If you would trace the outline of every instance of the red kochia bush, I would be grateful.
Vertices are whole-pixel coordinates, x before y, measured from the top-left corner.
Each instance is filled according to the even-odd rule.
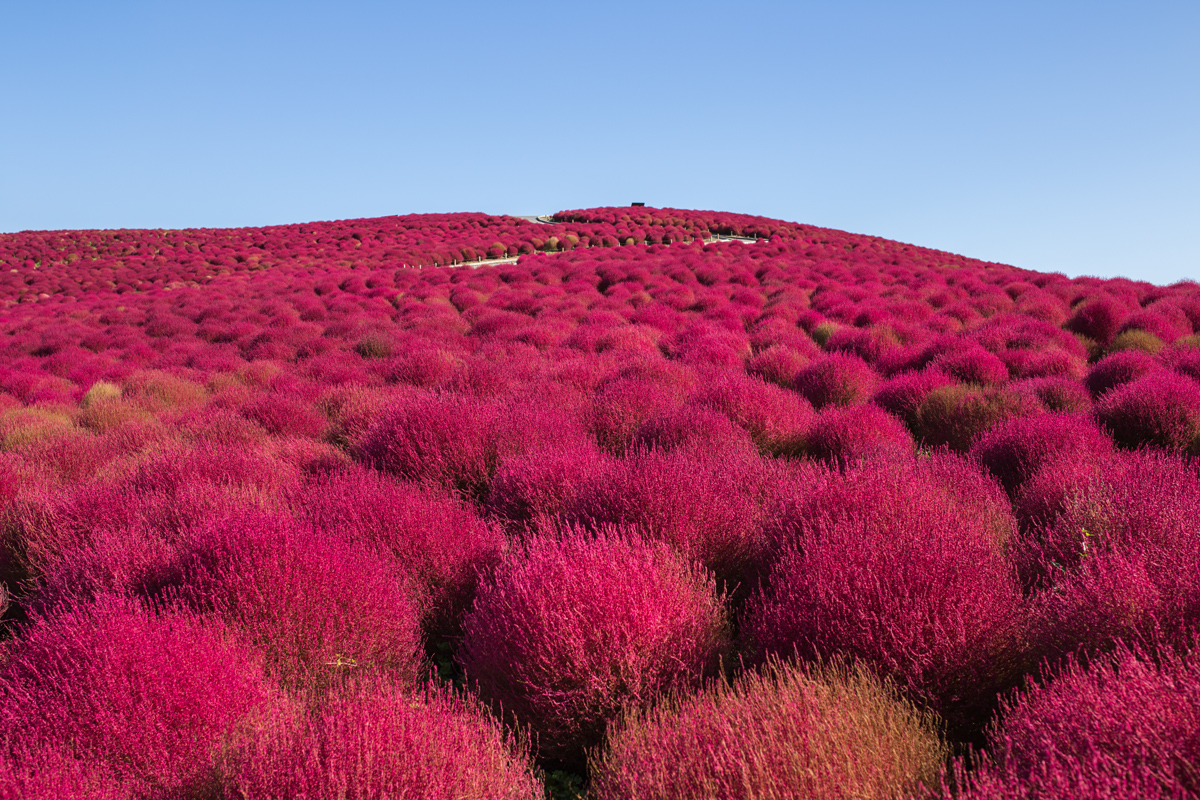
[[[1150,355],[1137,350],[1123,350],[1107,354],[1091,368],[1083,382],[1094,398],[1098,398],[1113,389],[1137,379],[1148,373],[1161,369],[1162,365]]]
[[[762,453],[776,455],[796,453],[801,448],[803,436],[812,418],[813,412],[809,403],[794,393],[741,373],[727,373],[711,377],[693,395],[693,402],[721,412],[733,422],[747,431]]]
[[[522,552],[504,560],[493,579],[484,584],[464,625],[464,635],[458,655],[468,679],[488,701],[536,734],[536,745],[543,758],[579,763],[586,748],[599,743],[607,724],[625,705],[644,705],[665,691],[694,686],[716,670],[728,645],[724,601],[717,595],[714,580],[665,548],[612,532],[595,535],[573,530],[560,539],[536,538]]]
[[[912,457],[914,446],[912,437],[902,422],[881,409],[868,405],[852,407],[827,407],[817,414],[805,438],[804,453],[810,457],[843,467],[864,460],[900,461]]]
[[[694,450],[634,451],[622,459],[606,462],[601,469],[586,477],[573,500],[564,507],[563,517],[596,529],[608,524],[633,526],[649,539],[665,542],[690,561],[697,561],[716,574],[719,580],[731,585],[744,581],[748,567],[759,560],[763,544],[759,534],[756,490],[760,475],[760,462],[754,454],[742,455]]]
[[[935,389],[928,394],[917,409],[913,422],[914,433],[923,444],[930,447],[947,446],[958,452],[966,452],[978,437],[995,425],[1007,419],[1041,413],[1043,409],[1035,398],[1004,387],[974,387],[958,384]]]
[[[385,685],[339,689],[296,725],[279,726],[234,753],[230,759],[224,795],[229,800],[278,800],[304,797],[367,800],[378,798],[460,798],[464,800],[541,800],[545,790],[533,773],[527,749],[508,735],[477,703],[430,685],[414,696],[410,690]]]
[[[0,722],[7,745],[68,753],[129,783],[138,795],[198,792],[208,783],[220,750],[248,734],[266,719],[274,696],[262,672],[260,658],[194,617],[171,613],[156,614],[132,601],[108,596],[84,606],[60,609],[23,627],[20,637],[10,645],[0,672]]]
[[[769,654],[833,657],[840,654],[864,660],[926,705],[953,715],[952,724],[976,725],[993,693],[1017,677],[1014,646],[1022,599],[995,532],[982,514],[973,514],[920,468],[870,465],[835,481],[817,497],[836,498],[836,503],[816,502],[795,509],[781,559],[773,566],[763,590],[749,601],[742,633],[757,658]]]
[[[1137,448],[1147,444],[1172,451],[1196,454],[1200,451],[1200,384],[1178,374],[1164,371],[1142,377],[1113,390],[1104,397],[1096,407],[1096,417],[1119,445],[1129,448]]]
[[[487,487],[499,458],[497,436],[498,410],[495,404],[471,396],[431,393],[414,396],[401,402],[385,412],[366,433],[357,449],[358,455],[370,465],[412,481],[427,481],[444,488],[475,495]]]
[[[593,760],[591,795],[598,800],[698,800],[717,797],[733,800],[760,798],[888,798],[935,782],[946,750],[934,729],[934,720],[895,695],[894,690],[864,669],[839,666],[807,672],[795,665],[774,663],[760,674],[746,673],[733,684],[721,683],[697,696],[673,698],[649,711],[633,710],[611,727],[603,754]]]
[[[1178,642],[1200,619],[1200,575],[1195,568],[1200,558],[1200,533],[1195,524],[1200,515],[1200,476],[1193,465],[1163,454],[1146,452],[1122,455],[1069,489],[1054,523],[1030,533],[1029,554],[1019,553],[1018,561],[1030,576],[1029,582],[1043,589],[1035,598],[1035,647],[1050,657],[1080,649],[1109,649],[1117,638],[1165,637]]]
[[[393,563],[421,589],[424,625],[428,632],[445,632],[456,628],[473,598],[479,575],[493,569],[505,546],[505,537],[496,525],[485,522],[468,503],[441,490],[425,488],[365,469],[331,475],[306,486],[298,503],[317,530],[346,541],[370,545],[390,556]]]
[[[1123,648],[1111,658],[1085,669],[1076,664],[1069,665],[1062,673],[1024,693],[1004,707],[1000,723],[992,733],[992,757],[974,774],[966,775],[961,797],[982,800],[1017,798],[1171,798],[1195,796],[1200,787],[1196,766],[1200,761],[1200,671],[1195,652],[1181,657],[1168,651],[1152,659],[1139,651]]]
[[[815,361],[798,374],[795,381],[795,388],[817,408],[832,404],[839,405],[850,405],[866,402],[874,390],[879,380],[878,374],[862,359],[851,355],[835,353]]]
[[[1064,459],[1092,462],[1106,458],[1112,451],[1111,441],[1087,416],[1072,414],[1045,414],[1029,417],[1020,417],[1001,422],[983,434],[972,446],[969,454],[990,471],[1011,494],[1048,462]]]
[[[291,685],[323,684],[351,668],[357,673],[385,673],[412,682],[418,674],[420,642],[419,609],[404,585],[403,576],[363,544],[346,543],[285,516],[248,513],[215,522],[192,535],[169,582],[190,605],[215,612],[246,633],[266,654],[269,671]]]

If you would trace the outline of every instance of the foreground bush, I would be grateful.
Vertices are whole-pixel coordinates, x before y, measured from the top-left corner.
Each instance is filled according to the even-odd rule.
[[[0,736],[8,747],[41,748],[64,782],[103,787],[116,780],[127,783],[141,794],[195,792],[209,783],[220,750],[248,734],[269,715],[274,695],[263,674],[260,657],[193,617],[169,613],[157,614],[132,601],[107,596],[93,603],[40,618],[25,626],[0,669]],[[82,770],[62,754],[68,753],[89,766]]]
[[[463,800],[539,800],[545,795],[540,780],[534,776],[526,747],[509,736],[477,703],[431,686],[413,696],[410,691],[385,684],[339,690],[294,725],[279,726],[234,753],[229,760],[224,796],[230,800],[289,800],[293,798],[338,798],[342,800],[373,800],[377,798],[459,798]]]
[[[390,675],[400,682],[414,682],[420,669],[419,608],[400,574],[371,549],[319,533],[289,517],[252,513],[220,520],[196,532],[186,545],[167,582],[169,595],[177,595],[195,608],[219,614],[265,652],[270,673],[290,685],[303,686],[326,683],[347,672]]]
[[[893,798],[922,784],[933,785],[946,752],[931,717],[916,710],[866,670],[840,667],[807,672],[797,666],[775,663],[760,673],[747,673],[731,685],[723,683],[696,696],[668,700],[648,711],[632,710],[611,728],[604,748],[592,762],[592,796],[600,800],[675,800],[777,798]]]
[[[645,705],[664,691],[693,686],[716,670],[728,646],[724,604],[711,577],[685,563],[664,546],[647,544],[629,536],[569,532],[559,539],[533,539],[521,553],[508,557],[481,590],[464,625],[464,635],[458,656],[470,683],[499,710],[535,733],[538,752],[547,759],[580,763],[585,749],[600,742],[607,724],[625,705]]]
[[[370,470],[354,470],[335,474],[306,486],[298,504],[317,530],[343,540],[371,546],[383,552],[412,582],[421,594],[423,627],[429,633],[443,633],[457,629],[474,596],[480,574],[486,574],[496,565],[507,542],[497,526],[484,521],[467,502],[445,491],[420,487]]]
[[[774,565],[761,592],[749,601],[741,632],[755,656],[854,657],[896,680],[900,687],[925,706],[945,714],[960,733],[982,723],[994,694],[1014,682],[1022,670],[1016,647],[1022,609],[1021,593],[995,533],[983,515],[971,516],[943,489],[914,471],[874,467],[848,477],[815,495],[821,501],[798,507],[779,561]]]
[[[998,424],[977,439],[970,451],[970,455],[984,465],[1011,494],[1049,462],[1059,460],[1094,462],[1108,456],[1112,449],[1111,441],[1092,421],[1083,415],[1061,414],[1046,414],[1029,417],[1019,417]]]
[[[991,735],[993,759],[966,780],[962,798],[1156,798],[1193,797],[1200,787],[1196,764],[1200,762],[1200,671],[1195,654],[1180,657],[1168,651],[1153,659],[1140,652],[1123,648],[1113,657],[1086,670],[1075,664],[1042,685],[1036,685],[1003,709],[1001,722]]]
[[[1096,417],[1120,446],[1133,449],[1146,445],[1152,445],[1169,451],[1184,452],[1194,455],[1200,453],[1200,385],[1188,378],[1175,373],[1163,371],[1144,376],[1109,392],[1096,407]]]

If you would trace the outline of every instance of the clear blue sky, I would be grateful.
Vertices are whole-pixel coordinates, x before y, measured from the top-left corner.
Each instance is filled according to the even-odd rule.
[[[482,3],[78,2],[0,0],[0,229],[234,226],[440,211],[528,214],[631,202],[744,212],[873,234],[1033,269],[1167,281],[1200,277],[1200,2],[753,2]]]

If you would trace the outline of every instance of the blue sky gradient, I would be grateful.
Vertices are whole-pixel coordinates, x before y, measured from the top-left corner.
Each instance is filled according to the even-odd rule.
[[[1200,276],[1200,8],[1197,2],[741,2],[480,3],[140,2],[0,2],[0,229],[239,226],[441,211],[529,214],[629,202],[752,213],[886,237],[1039,270],[1172,282]]]

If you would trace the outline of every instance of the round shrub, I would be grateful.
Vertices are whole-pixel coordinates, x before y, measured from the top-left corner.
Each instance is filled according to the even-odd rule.
[[[415,482],[427,481],[441,487],[474,496],[485,490],[494,472],[499,456],[499,443],[497,434],[499,410],[495,404],[471,396],[432,393],[413,396],[384,412],[366,433],[357,449],[357,455],[371,466]]]
[[[419,487],[367,469],[337,473],[306,486],[297,504],[316,529],[341,540],[369,545],[389,555],[393,564],[414,582],[422,595],[423,627],[431,634],[445,633],[456,629],[474,596],[479,577],[494,567],[507,543],[498,527],[483,520],[473,508],[458,497],[441,490]]]
[[[591,795],[598,800],[614,800],[635,797],[645,800],[700,800],[706,798],[802,797],[807,798],[888,798],[935,783],[945,752],[932,719],[895,695],[894,690],[864,669],[837,667],[807,671],[795,665],[773,662],[760,673],[746,673],[733,684],[721,683],[697,696],[673,698],[647,711],[633,710],[610,728],[605,748],[592,763]]]
[[[1035,399],[1048,411],[1065,413],[1078,412],[1090,412],[1092,408],[1092,396],[1080,381],[1072,378],[1048,376],[1012,382],[1008,385],[1010,389]]]
[[[930,365],[960,382],[981,385],[996,385],[1007,381],[1009,377],[1009,370],[1003,361],[996,355],[978,346],[973,346],[966,349],[961,349],[940,355]]]
[[[275,697],[263,674],[260,658],[196,617],[172,613],[157,614],[131,600],[107,596],[84,606],[58,609],[53,615],[38,617],[22,628],[20,637],[10,645],[0,671],[0,722],[8,741],[48,753],[73,753],[103,785],[103,772],[138,789],[181,793],[201,791],[210,780],[221,749],[250,734],[268,716]]]
[[[1120,329],[1128,314],[1128,309],[1125,304],[1107,295],[1096,295],[1080,304],[1071,318],[1064,327],[1073,332],[1081,334],[1105,346],[1109,345]]]
[[[974,517],[918,467],[899,469],[889,465],[865,468],[833,482],[794,511],[789,537],[762,590],[749,601],[741,634],[757,659],[770,654],[811,658],[852,657],[895,679],[901,688],[923,704],[947,715],[954,731],[977,728],[996,692],[1006,688],[1021,674],[1015,646],[1023,598],[995,534],[982,517]]]
[[[958,796],[971,799],[1113,797],[1166,798],[1193,796],[1200,788],[1195,766],[1200,758],[1200,676],[1195,654],[1179,656],[1167,651],[1154,658],[1124,647],[1111,658],[1086,668],[1074,663],[1041,685],[1035,684],[1004,707],[1000,723],[992,733],[992,757],[973,774],[962,773],[964,791]]]
[[[1017,563],[1033,578],[1028,581],[1040,590],[1034,606],[1040,621],[1037,646],[1045,655],[1067,654],[1078,648],[1110,648],[1118,638],[1165,637],[1178,641],[1200,620],[1200,578],[1194,566],[1200,558],[1200,535],[1194,521],[1200,517],[1200,478],[1193,465],[1174,457],[1150,452],[1123,455],[1077,485],[1071,487],[1053,524],[1032,530],[1026,552],[1018,552]]]
[[[651,381],[633,378],[620,378],[606,384],[594,397],[587,421],[589,430],[601,446],[607,451],[619,454],[627,448],[639,427],[651,417],[679,406],[682,399],[674,389]]]
[[[1117,445],[1133,449],[1146,445],[1153,445],[1170,451],[1196,453],[1200,452],[1200,385],[1180,375],[1166,371],[1147,375],[1113,390],[1104,396],[1096,407],[1096,418],[1110,433]]]
[[[879,380],[878,374],[862,359],[848,354],[835,353],[816,360],[797,375],[794,387],[815,407],[820,408],[827,405],[849,405],[867,402]]]
[[[1161,369],[1161,365],[1148,354],[1135,350],[1123,350],[1107,354],[1091,368],[1084,382],[1093,397],[1098,398],[1113,389],[1123,385],[1154,371]]]
[[[1146,331],[1138,329],[1131,329],[1118,334],[1112,341],[1109,347],[1110,351],[1137,351],[1152,355],[1156,355],[1165,347],[1166,343],[1155,335]]]
[[[608,461],[605,468],[586,477],[572,501],[563,509],[563,519],[592,528],[614,525],[634,527],[649,539],[664,542],[690,561],[697,561],[715,574],[720,582],[730,585],[745,581],[747,569],[759,559],[763,545],[758,524],[757,488],[761,463],[754,453],[738,458],[729,453],[693,450],[677,451],[633,451],[623,459]]]
[[[271,800],[303,797],[366,800],[385,797],[458,798],[465,800],[540,800],[545,794],[540,780],[535,777],[526,746],[511,737],[478,703],[430,684],[417,694],[385,684],[344,688],[323,699],[322,703],[293,725],[279,726],[230,755],[224,793],[227,800]]]
[[[693,403],[722,412],[733,422],[746,430],[762,453],[774,455],[794,454],[801,448],[803,436],[812,418],[812,408],[808,402],[794,393],[740,373],[729,373],[707,380],[691,399]]]
[[[1036,400],[1018,392],[1002,387],[974,387],[958,384],[935,389],[928,394],[917,410],[913,426],[914,432],[922,444],[931,447],[947,446],[958,452],[966,452],[980,435],[1004,420],[1041,413],[1041,406]]]
[[[811,362],[812,357],[820,351],[810,340],[811,351],[807,348],[801,351],[784,344],[778,344],[767,347],[750,358],[745,366],[747,372],[764,380],[786,388],[792,387],[799,372]]]
[[[1030,417],[1017,417],[997,424],[978,438],[970,449],[970,456],[980,463],[999,480],[1008,492],[1013,493],[1047,463],[1061,459],[1095,462],[1108,456],[1112,450],[1111,442],[1102,430],[1086,416],[1074,414],[1043,414]]]
[[[828,462],[842,468],[863,460],[899,461],[913,457],[914,444],[911,435],[902,422],[883,410],[871,405],[848,407],[827,406],[817,414],[805,438],[804,452],[809,457]]]
[[[556,517],[572,504],[584,485],[606,470],[610,456],[601,451],[593,441],[567,448],[535,449],[523,454],[508,457],[502,460],[493,481],[486,505],[491,514],[517,528],[533,526]]]
[[[734,424],[725,414],[712,409],[689,404],[680,408],[672,408],[651,417],[639,427],[632,440],[633,449],[686,450],[690,449],[728,452],[746,455],[758,452],[756,445],[744,428]]]
[[[712,578],[690,566],[663,545],[646,544],[630,536],[568,532],[561,539],[537,538],[502,563],[494,577],[483,586],[466,621],[458,657],[470,681],[484,698],[535,734],[538,752],[547,759],[579,764],[586,749],[600,742],[607,724],[623,707],[645,705],[663,692],[694,686],[716,671],[728,647],[725,607]]]
[[[344,542],[289,517],[259,513],[243,514],[220,520],[193,533],[165,584],[193,607],[220,615],[266,653],[268,672],[291,686],[323,685],[347,672],[392,674],[399,680],[415,681],[420,667],[420,611],[401,574],[368,546]]]
[[[955,383],[943,373],[935,369],[924,369],[919,371],[907,371],[894,376],[882,383],[871,398],[871,402],[904,421],[911,428],[915,423],[917,409],[925,399],[933,390]]]

